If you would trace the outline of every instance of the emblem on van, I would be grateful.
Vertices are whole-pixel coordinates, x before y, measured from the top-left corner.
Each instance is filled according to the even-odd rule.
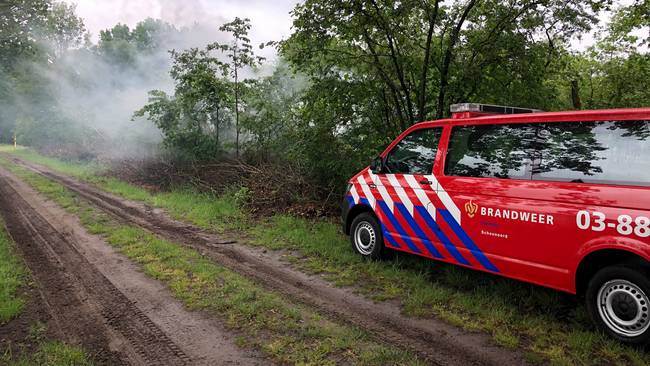
[[[465,204],[465,210],[467,214],[472,219],[477,212],[478,210],[478,205],[472,202],[474,201],[471,200]]]

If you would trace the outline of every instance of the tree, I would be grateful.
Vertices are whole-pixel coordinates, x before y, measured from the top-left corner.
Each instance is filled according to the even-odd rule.
[[[224,73],[232,78],[234,86],[234,103],[235,121],[236,143],[235,141],[237,159],[240,155],[240,123],[239,119],[240,103],[240,82],[239,78],[242,68],[247,67],[256,67],[264,58],[255,56],[247,34],[251,28],[250,22],[249,18],[241,19],[237,16],[233,21],[225,24],[219,28],[221,31],[230,33],[232,37],[232,43],[223,44],[216,42],[208,46],[207,50],[220,50],[226,54],[230,62],[223,65]]]
[[[192,119],[200,126],[200,130],[205,134],[214,136],[216,146],[220,144],[220,131],[228,124],[229,118],[228,97],[232,87],[224,80],[218,77],[220,71],[226,66],[207,50],[190,49],[182,52],[171,51],[174,63],[170,74],[176,82],[176,97],[186,111],[191,111]]]
[[[6,142],[9,137],[7,132],[16,133],[17,120],[39,128],[29,128],[30,133],[38,134],[42,137],[51,133],[55,124],[64,119],[57,110],[58,84],[52,80],[50,73],[57,67],[56,62],[60,55],[71,47],[78,47],[85,34],[84,22],[74,14],[74,6],[43,0],[13,0],[0,3],[0,84],[4,85],[0,97],[0,137]]]
[[[250,135],[250,140],[246,147],[249,155],[257,159],[267,161],[283,159],[290,150],[294,144],[295,140],[291,138],[300,124],[300,101],[306,84],[301,75],[294,74],[285,61],[281,60],[275,66],[273,73],[269,76],[247,82],[242,97],[245,102],[242,111],[241,127]]]
[[[147,19],[137,23],[130,36],[130,41],[134,43],[139,52],[154,52],[160,50],[167,50],[169,46],[169,41],[180,33],[180,31],[170,24],[158,19],[147,18]]]
[[[129,27],[123,24],[116,24],[113,28],[100,31],[100,38],[97,47],[97,52],[111,64],[120,67],[134,67],[137,51],[137,46],[133,39],[133,35]]]
[[[8,0],[0,2],[0,65],[6,73],[13,67],[18,60],[25,58],[33,59],[40,51],[37,39],[36,31],[45,27],[51,6],[51,1],[47,0]]]
[[[149,103],[135,113],[134,117],[146,117],[161,129],[165,137],[164,141],[167,145],[188,153],[191,158],[208,159],[215,158],[221,150],[221,144],[220,135],[230,119],[230,111],[227,106],[229,101],[228,97],[231,89],[228,82],[218,77],[225,66],[222,62],[212,55],[209,49],[201,50],[194,48],[184,51],[171,51],[173,63],[170,73],[175,82],[175,92],[173,98],[163,92],[156,90],[150,92]]]
[[[124,67],[133,67],[137,58],[142,55],[149,55],[160,51],[167,52],[169,45],[164,44],[181,32],[170,24],[156,19],[148,18],[136,24],[132,30],[126,25],[122,24],[118,24],[109,29],[100,31],[100,38],[96,48],[96,52],[110,62],[116,65]]]
[[[413,123],[448,116],[449,104],[471,101],[532,107],[549,110],[556,108],[562,99],[547,79],[561,68],[562,55],[571,37],[587,30],[597,21],[595,14],[606,5],[604,1],[538,0],[513,1],[471,0],[448,2],[432,0],[307,0],[294,8],[293,34],[280,44],[280,51],[294,69],[307,75],[310,84],[301,98],[299,144],[304,147],[301,153],[313,175],[324,184],[336,184],[364,164],[394,137]]]
[[[582,102],[582,107],[588,109],[634,107],[642,107],[650,105],[650,54],[647,49],[648,37],[639,37],[635,31],[650,27],[650,16],[647,12],[648,2],[636,1],[635,3],[615,9],[612,14],[612,19],[603,31],[599,33],[596,44],[584,52],[565,52],[562,57],[562,66],[557,77],[551,79],[558,91],[558,95],[576,94],[577,99]],[[567,102],[559,108],[567,108]],[[568,80],[572,85],[567,85]]]
[[[87,40],[87,34],[83,20],[76,15],[76,4],[68,5],[64,3],[55,2],[52,6],[47,16],[45,27],[42,31],[42,38],[48,43],[47,47],[51,50],[51,59],[58,58],[66,51],[72,48],[79,47],[86,38]]]
[[[610,42],[624,42],[634,44],[638,47],[650,45],[650,30],[647,29],[650,27],[650,2],[643,0],[636,0],[631,4],[620,8],[615,12],[609,28],[609,33],[608,37]],[[643,30],[645,27],[645,36],[640,39],[632,33],[636,30]]]
[[[397,2],[389,0],[339,1],[308,0],[294,9],[294,34],[282,45],[283,55],[299,69],[306,70],[315,79],[330,77],[335,73],[349,73],[362,78],[383,107],[386,124],[402,129],[415,122],[445,115],[449,104],[461,98],[479,97],[483,88],[490,90],[505,90],[511,96],[516,82],[528,80],[538,81],[545,68],[550,64],[558,47],[575,33],[587,30],[596,19],[593,13],[603,7],[600,1],[579,2],[562,0],[526,1],[469,1],[449,3],[415,0]],[[486,72],[480,72],[488,68],[500,76],[496,79]],[[517,67],[516,73],[511,73],[510,66]],[[533,102],[542,102],[544,98],[539,98]]]
[[[13,139],[15,122],[19,112],[19,99],[15,89],[22,83],[19,77],[21,61],[28,62],[46,59],[37,41],[35,30],[42,28],[45,24],[48,12],[51,5],[50,0],[8,0],[0,2],[0,141],[9,142]]]

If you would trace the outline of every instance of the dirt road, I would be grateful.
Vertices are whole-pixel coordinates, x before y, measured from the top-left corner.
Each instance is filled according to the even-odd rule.
[[[52,171],[44,167],[11,157],[13,162],[55,181],[70,189],[98,208],[108,213],[121,222],[134,224],[171,240],[199,250],[203,254],[223,265],[255,280],[270,290],[282,293],[293,300],[313,307],[333,318],[354,324],[398,345],[411,350],[428,359],[432,364],[445,365],[486,365],[525,364],[521,355],[493,345],[489,337],[483,334],[470,334],[434,319],[415,319],[402,316],[398,305],[385,303],[374,303],[346,289],[335,288],[321,279],[291,269],[282,261],[277,253],[263,251],[243,244],[223,244],[237,239],[218,236],[190,225],[173,220],[163,212],[104,192],[90,185]]]
[[[169,292],[162,284],[144,275],[136,266],[97,237],[87,234],[77,220],[52,203],[46,201],[30,188],[6,171],[0,169],[0,210],[9,231],[37,283],[39,299],[34,302],[42,304],[50,319],[48,326],[53,327],[56,334],[69,343],[82,345],[96,362],[112,365],[222,365],[231,364],[252,365],[267,364],[262,357],[234,346],[232,341],[235,335],[226,332],[216,320],[200,312],[188,312]]]

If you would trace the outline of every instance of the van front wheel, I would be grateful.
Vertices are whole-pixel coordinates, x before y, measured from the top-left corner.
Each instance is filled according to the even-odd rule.
[[[368,213],[362,213],[355,217],[351,225],[350,236],[352,245],[355,251],[366,258],[379,259],[386,250],[383,244],[383,237],[380,226],[375,217]]]
[[[615,338],[627,344],[640,345],[648,343],[650,339],[650,282],[645,271],[640,268],[629,267],[617,265],[604,268],[597,272],[589,283],[586,294],[587,308],[595,324],[603,331]]]

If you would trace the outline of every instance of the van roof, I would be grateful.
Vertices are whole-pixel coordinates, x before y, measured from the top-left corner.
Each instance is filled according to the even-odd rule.
[[[477,124],[504,123],[546,122],[598,121],[617,120],[650,120],[650,108],[623,108],[621,109],[587,110],[575,111],[547,112],[540,112],[516,114],[497,114],[487,115],[465,118],[447,119],[421,122],[414,125],[419,128],[424,126]]]

